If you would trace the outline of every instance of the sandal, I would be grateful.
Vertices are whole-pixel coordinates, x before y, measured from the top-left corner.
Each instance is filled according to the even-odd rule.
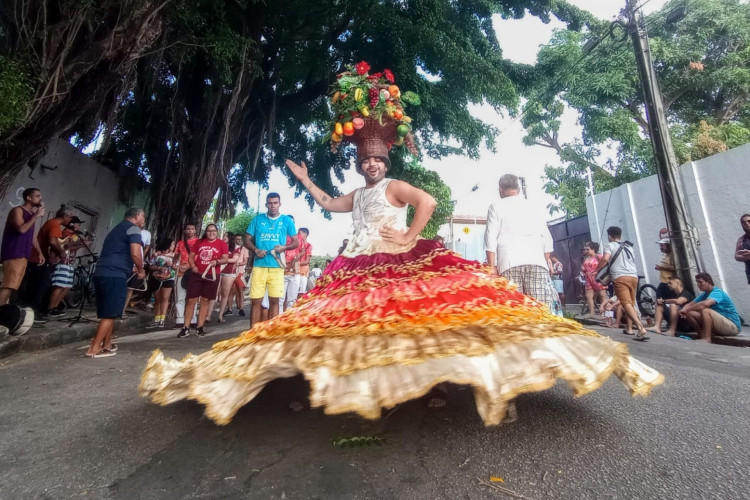
[[[622,332],[623,334],[628,335],[636,335],[632,332],[628,332],[627,329],[623,329]]]
[[[644,332],[644,334],[638,333],[634,338],[634,340],[639,341],[646,341],[650,339]]]
[[[91,354],[87,353],[86,352],[85,357],[94,358],[102,358],[116,356],[116,352],[115,352],[108,350],[102,349],[102,350],[95,354]]]

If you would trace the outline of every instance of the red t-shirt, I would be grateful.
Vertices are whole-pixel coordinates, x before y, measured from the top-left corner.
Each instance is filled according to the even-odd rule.
[[[213,241],[205,240],[199,240],[193,245],[192,250],[194,262],[200,273],[202,275],[212,261],[220,259],[224,254],[228,254],[228,248],[227,243],[218,238]],[[218,276],[219,269],[217,267],[216,271]]]
[[[184,242],[184,240],[179,240],[175,248],[175,252],[179,254],[179,263],[180,267],[185,266],[187,269],[189,260],[188,261],[189,254]],[[195,237],[188,240],[187,244],[190,249],[200,238]],[[178,271],[178,275],[182,275],[183,273]]]

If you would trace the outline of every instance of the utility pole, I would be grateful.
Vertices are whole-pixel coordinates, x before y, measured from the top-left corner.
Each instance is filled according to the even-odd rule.
[[[637,11],[636,0],[627,0],[628,30],[631,36],[638,68],[638,72],[643,90],[650,136],[654,154],[658,179],[675,263],[676,273],[683,281],[686,288],[694,292],[693,278],[698,271],[698,256],[694,236],[690,233],[679,176],[657,78],[654,72],[648,38],[643,25],[643,15]]]

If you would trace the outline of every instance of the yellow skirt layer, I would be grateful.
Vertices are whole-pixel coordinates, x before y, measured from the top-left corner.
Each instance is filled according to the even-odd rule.
[[[413,336],[375,336],[333,339],[313,339],[254,343],[196,356],[188,355],[181,361],[167,358],[159,351],[154,352],[143,375],[139,389],[140,394],[163,406],[184,399],[196,400],[206,406],[206,414],[220,425],[227,424],[238,410],[254,398],[270,380],[302,374],[311,385],[310,404],[330,414],[353,412],[370,419],[378,418],[382,410],[426,394],[434,385],[444,382],[473,386],[478,411],[486,426],[502,422],[509,401],[523,393],[544,390],[553,386],[558,379],[566,381],[578,396],[596,389],[614,372],[634,395],[645,395],[664,380],[659,373],[631,357],[625,345],[601,336],[572,334],[546,338],[533,338],[498,345],[481,341],[481,335],[468,341],[465,334],[443,332],[442,337],[454,337],[455,342],[447,340],[434,344],[415,345]]]

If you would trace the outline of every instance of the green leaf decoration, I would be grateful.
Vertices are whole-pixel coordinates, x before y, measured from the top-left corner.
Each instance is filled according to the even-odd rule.
[[[414,105],[420,105],[421,101],[418,95],[415,93],[411,91],[405,91],[401,96],[401,100],[409,104]]]
[[[374,445],[381,446],[388,443],[388,439],[384,437],[375,435],[364,435],[366,436],[343,437],[337,437],[332,440],[332,445],[341,448],[348,448],[368,446]]]

